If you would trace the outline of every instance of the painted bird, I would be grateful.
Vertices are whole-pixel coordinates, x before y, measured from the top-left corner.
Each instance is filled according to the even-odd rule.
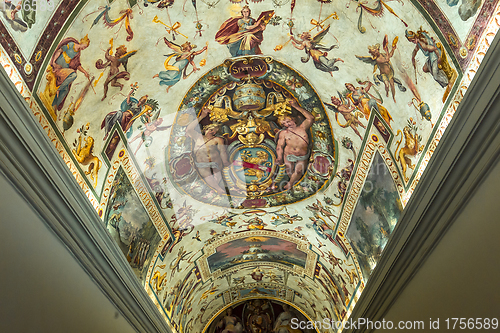
[[[195,239],[201,242],[200,236],[200,232],[198,231],[197,231],[195,236],[192,237],[192,239]]]

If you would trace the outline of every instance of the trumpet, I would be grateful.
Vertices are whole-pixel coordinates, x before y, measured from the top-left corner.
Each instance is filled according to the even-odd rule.
[[[337,20],[339,19],[337,14],[338,13],[334,12],[324,19],[318,22],[317,20],[313,19],[312,18],[310,22],[314,27],[309,30],[309,32],[313,30],[313,29],[317,27],[319,29],[324,29],[324,25],[323,24],[330,18]]]
[[[160,20],[159,20],[158,16],[155,16],[152,22],[157,23],[159,23],[165,26],[168,33],[176,34],[175,33],[182,35],[187,39],[189,38],[185,35],[179,32],[178,30],[181,26],[181,23],[179,22],[175,22],[171,27]]]

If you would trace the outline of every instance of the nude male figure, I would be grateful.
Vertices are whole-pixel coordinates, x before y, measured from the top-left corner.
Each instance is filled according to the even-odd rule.
[[[314,116],[306,110],[299,106],[295,100],[288,100],[288,103],[302,114],[306,119],[299,125],[296,124],[296,120],[290,116],[287,115],[282,117],[278,120],[283,129],[279,134],[279,138],[276,149],[277,157],[277,162],[281,165],[284,161],[286,171],[290,179],[288,183],[284,186],[287,191],[299,180],[306,171],[307,161],[309,157],[309,138],[307,132],[312,125],[314,120]]]
[[[196,166],[201,176],[207,183],[211,187],[219,193],[225,193],[225,190],[219,185],[222,178],[221,171],[224,167],[229,165],[225,143],[223,138],[216,135],[220,128],[220,124],[211,124],[204,126],[201,134],[195,129],[203,119],[209,114],[210,110],[207,108],[203,108],[199,117],[189,124],[186,130],[186,135],[192,138],[194,142],[193,154]]]

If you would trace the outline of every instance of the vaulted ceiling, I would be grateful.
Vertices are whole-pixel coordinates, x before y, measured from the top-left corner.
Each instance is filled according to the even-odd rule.
[[[33,3],[3,1],[0,5],[0,62],[40,123],[165,320],[177,332],[212,332],[224,310],[258,299],[293,305],[298,316],[347,321],[421,176],[498,29],[498,1],[353,1],[349,2],[285,0],[239,1],[177,1],[171,0],[57,1]]]

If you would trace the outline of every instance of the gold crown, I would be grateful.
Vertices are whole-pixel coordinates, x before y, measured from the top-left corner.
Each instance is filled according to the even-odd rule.
[[[263,88],[261,84],[253,83],[245,83],[236,89],[233,96],[233,100],[235,107],[239,110],[244,110],[242,109],[250,110],[250,109],[254,110],[264,108],[266,100],[266,96]]]
[[[90,42],[89,37],[88,39],[88,34],[86,35],[80,40],[80,44],[86,44]]]

